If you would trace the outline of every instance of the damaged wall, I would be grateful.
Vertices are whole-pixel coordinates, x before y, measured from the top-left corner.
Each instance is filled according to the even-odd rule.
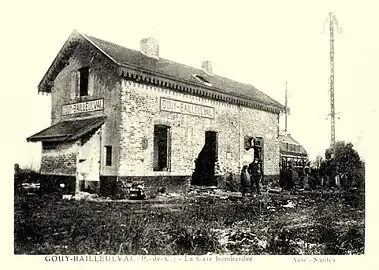
[[[126,80],[122,82],[121,100],[120,147],[119,175],[151,176],[156,175],[191,175],[194,168],[194,161],[203,147],[205,138],[205,131],[218,131],[218,160],[223,171],[239,174],[242,157],[245,151],[243,139],[245,135],[259,136],[263,137],[265,142],[264,151],[264,175],[279,175],[279,144],[277,138],[278,123],[276,114],[198,97],[180,93],[158,87],[144,85]],[[171,172],[153,172],[153,141],[154,127],[157,123],[170,126],[171,138]],[[160,97],[162,97],[199,104],[215,108],[215,119],[177,113],[160,111]],[[148,141],[147,148],[143,150],[142,145],[143,138]]]

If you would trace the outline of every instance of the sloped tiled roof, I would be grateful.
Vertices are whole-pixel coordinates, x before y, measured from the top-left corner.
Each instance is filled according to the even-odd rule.
[[[256,88],[251,85],[238,82],[215,74],[209,75],[202,70],[162,58],[157,59],[151,58],[143,54],[139,51],[131,49],[106,41],[87,35],[83,35],[110,57],[114,61],[120,65],[128,66],[132,66],[155,73],[155,74],[168,76],[174,79],[190,82],[202,86],[193,75],[200,75],[210,82],[213,88],[221,92],[239,97],[246,98],[264,104],[273,106],[279,108],[284,108],[281,104]]]
[[[209,75],[201,69],[192,67],[162,58],[155,59],[147,56],[139,51],[131,49],[87,35],[82,34],[74,30],[73,32],[65,43],[42,79],[38,86],[38,91],[43,92],[50,93],[55,78],[63,68],[67,65],[67,61],[78,45],[87,42],[93,46],[103,55],[111,60],[115,68],[118,68],[118,74],[138,81],[156,84],[175,89],[177,91],[204,96],[208,98],[220,100],[231,103],[253,107],[258,109],[276,113],[283,111],[284,106],[258,89],[251,85],[235,81],[215,74]],[[194,77],[196,75],[203,77],[208,83],[203,82]]]
[[[280,145],[280,151],[283,153],[293,153],[301,155],[307,155],[307,153],[304,147],[289,134],[285,135],[280,135],[278,139],[279,139]],[[300,146],[300,151],[289,151],[286,146],[287,144],[291,144],[293,145]]]
[[[105,122],[106,118],[105,116],[100,117],[81,119],[62,121],[55,124],[27,138],[27,142],[48,141],[68,141],[77,139],[91,131],[99,127]]]

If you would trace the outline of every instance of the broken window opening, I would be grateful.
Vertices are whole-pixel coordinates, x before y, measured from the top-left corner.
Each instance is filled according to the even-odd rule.
[[[169,131],[170,127],[169,126],[161,125],[155,125],[154,128],[154,151],[153,170],[156,171],[169,171],[170,167],[170,144]]]
[[[86,96],[88,96],[88,84],[89,72],[89,68],[81,68],[79,71],[80,76],[79,80],[80,94],[81,97]]]
[[[217,132],[211,131],[207,131],[205,134],[205,142],[203,148],[195,161],[195,168],[194,172],[192,176],[192,185],[209,186],[213,185],[217,185],[217,180],[215,176],[215,165],[217,161],[218,157]]]
[[[207,79],[202,76],[196,74],[192,76],[194,77],[199,81],[208,86],[212,86],[212,85]]]

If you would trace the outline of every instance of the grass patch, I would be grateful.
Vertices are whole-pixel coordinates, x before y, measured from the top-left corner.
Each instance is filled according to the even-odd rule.
[[[342,193],[332,195],[310,194],[303,196],[294,196],[290,198],[295,204],[295,208],[283,208],[288,200],[278,195],[271,197],[267,195],[262,198],[244,201],[238,200],[233,201],[210,198],[193,198],[177,204],[161,207],[151,204],[131,204],[114,202],[69,201],[51,198],[15,197],[15,218],[14,222],[15,254],[116,254],[197,255],[210,253],[225,254],[364,254],[364,198],[360,193],[347,194]]]

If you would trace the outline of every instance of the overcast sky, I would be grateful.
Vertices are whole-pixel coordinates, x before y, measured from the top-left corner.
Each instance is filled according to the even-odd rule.
[[[203,60],[212,60],[214,73],[251,84],[262,91],[284,104],[285,81],[288,81],[289,101],[291,112],[288,123],[289,133],[304,146],[312,158],[323,153],[330,143],[330,120],[326,118],[330,111],[328,87],[329,65],[329,44],[328,27],[322,32],[329,11],[335,12],[343,33],[335,37],[335,96],[336,112],[341,112],[336,122],[336,139],[351,141],[364,158],[369,149],[364,139],[376,124],[372,122],[371,128],[365,119],[377,117],[376,101],[371,94],[379,91],[379,81],[377,77],[379,69],[379,18],[375,1],[364,0],[356,1],[278,1],[120,1],[67,1],[10,1],[2,6],[2,42],[3,64],[9,72],[5,77],[2,92],[7,95],[4,114],[9,125],[17,125],[16,131],[7,133],[7,144],[13,146],[11,155],[14,162],[38,168],[40,161],[40,144],[26,143],[27,137],[50,125],[50,96],[37,95],[37,85],[71,32],[75,30],[131,48],[138,49],[141,38],[154,34],[160,39],[160,56],[198,68]]]

